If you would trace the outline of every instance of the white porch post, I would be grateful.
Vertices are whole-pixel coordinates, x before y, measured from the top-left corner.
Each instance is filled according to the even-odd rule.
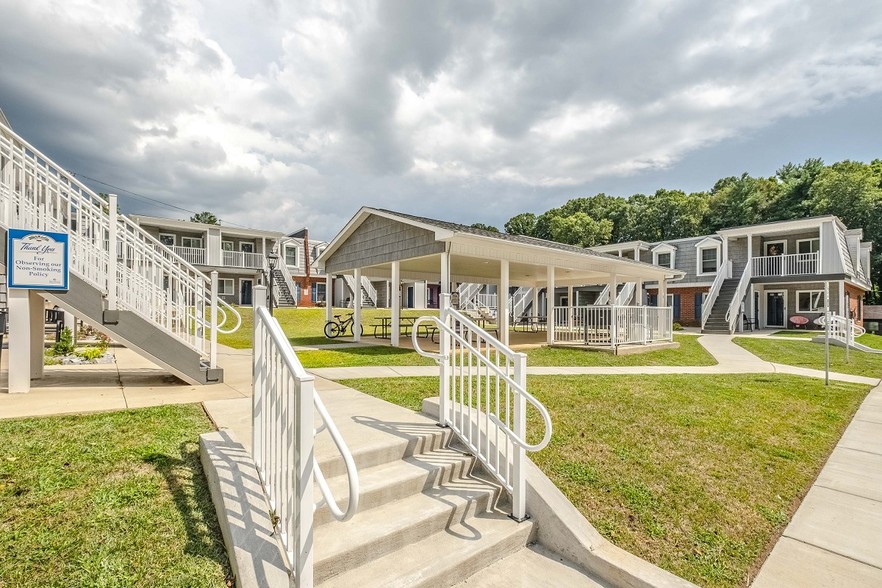
[[[29,294],[28,302],[29,310],[30,334],[30,379],[39,379],[43,378],[44,372],[44,335],[45,313],[45,301],[36,291],[27,291]]]
[[[555,325],[554,300],[555,278],[555,266],[548,266],[547,270],[546,299],[546,317],[547,339],[547,344],[552,345],[555,339],[554,330]]]
[[[724,237],[722,241],[722,245],[721,258],[719,266],[721,268],[725,267],[728,263],[729,258],[728,251],[728,237]]]
[[[616,311],[618,280],[617,276],[614,274],[610,276],[609,289],[610,321],[609,329],[610,343],[610,348],[615,349],[617,336]]]
[[[400,344],[400,310],[401,306],[400,297],[401,293],[400,280],[400,261],[393,261],[391,265],[391,318],[392,322],[391,339],[391,345],[397,348]]]
[[[658,290],[658,297],[657,308],[667,307],[667,278],[665,277],[659,281]],[[661,310],[657,310],[658,324],[657,326],[660,333],[665,333],[669,332],[669,326],[672,333],[673,311],[671,308],[671,325],[664,325],[661,323],[665,320],[662,316],[667,316],[667,313],[662,313]]]
[[[35,331],[31,315],[31,294],[30,290],[10,289],[8,293],[9,329],[8,364],[8,393],[28,393],[30,389],[30,383],[32,371],[32,339],[39,339],[42,344],[43,325],[41,323]]]
[[[449,254],[446,252],[441,252],[441,283],[440,294],[450,294],[450,267]]]
[[[325,281],[326,283],[325,310],[326,318],[326,322],[332,321],[333,315],[333,285],[332,276],[330,273],[326,273]]]
[[[497,320],[499,331],[500,339],[503,344],[508,345],[509,341],[509,264],[508,260],[504,259],[500,261],[500,286],[497,295]]]
[[[107,288],[107,310],[117,310],[117,228],[118,224],[117,213],[117,195],[109,194],[109,235],[108,264],[106,288]]]
[[[573,285],[567,285],[567,312],[566,310],[567,317],[567,327],[569,332],[572,333],[574,320],[574,310],[573,289]]]
[[[838,286],[838,303],[837,305],[839,310],[838,313],[841,316],[848,318],[848,310],[845,306],[845,286],[844,281],[839,281]],[[785,316],[786,314],[786,308],[785,310]]]
[[[635,306],[644,306],[643,295],[643,278],[639,278],[635,281],[634,292],[633,297]]]
[[[540,316],[539,307],[539,288],[538,284],[535,284],[532,290],[532,299],[531,314],[536,317]]]
[[[210,327],[210,367],[213,369],[217,367],[217,361],[218,345],[217,341],[218,331],[218,272],[213,270],[210,274],[210,317],[209,321]]]
[[[360,288],[361,280],[361,268],[356,268],[354,271],[355,292],[353,294],[353,317],[354,321],[352,327],[353,339],[355,342],[359,342],[361,338],[361,317],[362,293]]]

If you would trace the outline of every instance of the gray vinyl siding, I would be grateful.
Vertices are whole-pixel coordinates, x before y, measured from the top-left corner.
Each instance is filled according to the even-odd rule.
[[[766,236],[761,238],[760,247],[754,249],[753,256],[766,256],[766,243],[782,241],[786,241],[786,254],[793,254],[797,253],[797,241],[807,239],[819,238],[819,231],[815,230],[797,234],[778,237],[772,237]],[[835,243],[829,244],[825,242],[825,247],[837,247]],[[731,241],[730,243],[730,251],[731,249]]]
[[[370,215],[326,261],[325,266],[327,271],[331,273],[339,272],[439,253],[444,252],[444,244],[435,240],[434,232],[376,215]]]
[[[713,282],[715,275],[709,275],[697,276],[697,253],[696,244],[705,239],[705,235],[693,239],[683,240],[667,243],[676,248],[674,259],[675,269],[683,271],[686,274],[683,279],[676,282],[676,286],[684,286],[688,284]],[[654,257],[653,252],[650,250],[641,252],[640,261],[652,264]],[[650,249],[654,248],[660,243],[652,243]]]

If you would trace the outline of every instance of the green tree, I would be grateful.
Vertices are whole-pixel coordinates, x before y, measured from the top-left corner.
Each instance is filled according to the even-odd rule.
[[[535,234],[537,219],[536,215],[532,213],[521,213],[509,219],[504,226],[506,233],[517,235],[535,236]]]
[[[550,219],[550,229],[553,240],[560,242],[583,247],[589,247],[608,243],[613,230],[613,222],[607,219],[595,220],[583,212],[577,212],[568,216],[556,216]]]
[[[469,227],[482,230],[495,233],[500,233],[499,229],[493,226],[481,223],[474,223]]]
[[[218,218],[212,213],[208,211],[204,211],[195,214],[190,217],[190,221],[199,223],[215,225],[219,225],[220,223]]]
[[[678,190],[659,189],[651,196],[640,194],[633,195],[629,200],[633,210],[634,220],[632,238],[652,241],[669,240],[701,234],[708,208],[708,199],[706,193],[701,192],[688,194]]]

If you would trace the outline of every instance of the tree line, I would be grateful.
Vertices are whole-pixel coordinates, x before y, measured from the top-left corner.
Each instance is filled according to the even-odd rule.
[[[585,247],[635,240],[654,242],[713,233],[723,228],[826,215],[837,215],[848,228],[863,228],[865,240],[873,242],[871,281],[875,288],[868,296],[868,303],[882,303],[879,286],[882,281],[882,159],[866,163],[846,160],[826,166],[821,159],[809,159],[801,164],[786,163],[771,177],[754,177],[747,174],[719,179],[710,190],[690,193],[674,189],[659,189],[653,194],[635,194],[629,197],[616,197],[601,193],[592,196],[571,199],[563,205],[540,214],[520,213],[510,218],[504,225],[506,233],[525,235]]]

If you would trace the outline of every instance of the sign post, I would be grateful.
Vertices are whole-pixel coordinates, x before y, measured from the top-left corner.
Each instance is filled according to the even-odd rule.
[[[830,355],[830,342],[831,318],[829,300],[829,282],[825,282],[825,351],[825,385],[829,387]]]
[[[67,234],[9,228],[7,232],[7,279],[9,314],[9,380],[8,392],[13,393],[29,393],[31,379],[41,378],[43,374],[43,327],[45,320],[45,302],[38,292],[49,290],[67,290],[69,286],[69,239]]]

